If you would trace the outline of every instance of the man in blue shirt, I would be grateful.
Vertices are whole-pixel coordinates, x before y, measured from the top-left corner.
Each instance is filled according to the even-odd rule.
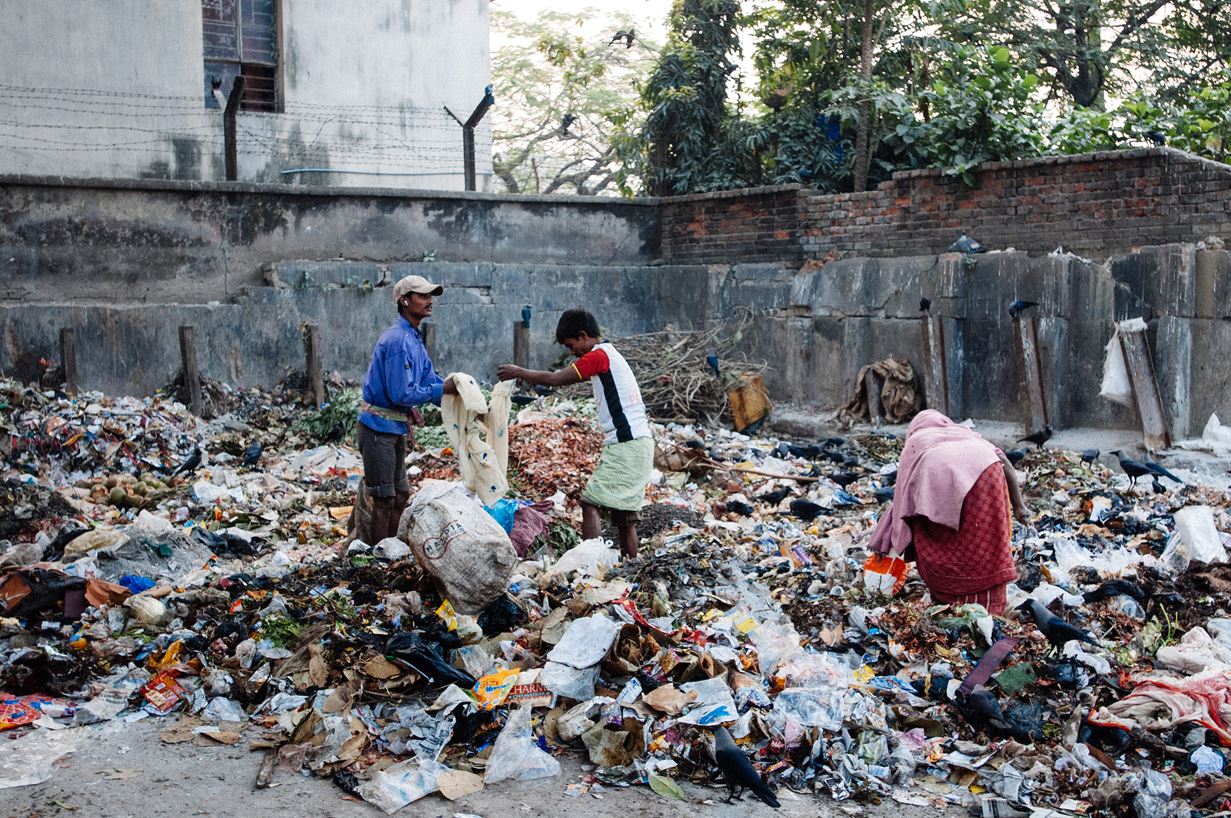
[[[372,361],[364,381],[358,419],[358,443],[363,462],[366,492],[372,504],[369,536],[373,544],[387,537],[396,537],[400,518],[409,498],[405,461],[411,414],[415,407],[430,402],[439,406],[442,394],[457,394],[453,383],[443,381],[435,371],[420,333],[420,322],[431,315],[434,296],[443,294],[443,287],[417,275],[401,278],[394,286],[393,294],[400,318],[382,333],[374,348]]]

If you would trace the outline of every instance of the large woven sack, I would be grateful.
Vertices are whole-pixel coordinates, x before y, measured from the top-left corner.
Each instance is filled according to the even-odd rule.
[[[518,559],[512,544],[502,527],[460,483],[434,480],[424,480],[406,508],[399,523],[398,536],[410,546],[413,554],[424,570],[439,580],[455,609],[463,613],[477,613],[504,591]]]

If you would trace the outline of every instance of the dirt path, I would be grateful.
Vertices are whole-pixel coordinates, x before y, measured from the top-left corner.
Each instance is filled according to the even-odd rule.
[[[57,764],[53,777],[43,784],[0,791],[0,815],[16,818],[51,817],[128,818],[132,816],[237,816],[292,815],[298,818],[354,817],[375,818],[384,814],[377,808],[349,797],[328,779],[280,773],[271,789],[255,790],[253,785],[262,755],[248,750],[245,741],[233,746],[201,747],[191,743],[164,745],[157,736],[171,721],[148,719],[131,725],[111,724],[95,728],[81,741],[78,751]],[[879,807],[781,792],[782,809],[774,811],[752,799],[730,805],[724,804],[725,790],[683,785],[688,801],[665,800],[644,787],[610,788],[577,797],[564,796],[565,787],[584,776],[580,756],[563,757],[561,777],[525,782],[503,782],[453,803],[435,794],[409,805],[397,814],[428,818],[450,818],[459,813],[494,818],[525,816],[558,816],[562,818],[623,818],[630,815],[669,818],[695,818],[699,811],[720,818],[760,815],[797,816],[869,816],[873,818],[921,818],[925,815],[955,818],[963,813],[953,807],[939,813],[932,806],[907,806],[888,800]]]

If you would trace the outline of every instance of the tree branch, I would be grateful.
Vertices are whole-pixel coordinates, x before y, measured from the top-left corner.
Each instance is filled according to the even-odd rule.
[[[1129,18],[1108,48],[1105,53],[1110,54],[1115,53],[1123,43],[1126,38],[1130,36],[1147,23],[1153,15],[1169,2],[1169,0],[1152,0],[1147,10]]]

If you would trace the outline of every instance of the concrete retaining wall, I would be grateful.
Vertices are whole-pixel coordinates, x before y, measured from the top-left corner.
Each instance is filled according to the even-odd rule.
[[[291,371],[304,368],[300,325],[313,322],[321,328],[324,367],[356,380],[364,375],[378,334],[396,319],[389,284],[372,285],[363,276],[376,265],[298,262],[278,265],[271,278],[281,285],[248,288],[226,303],[107,306],[71,304],[0,307],[0,369],[32,377],[38,357],[58,358],[58,332],[64,326],[76,327],[81,386],[117,394],[149,394],[172,379],[179,368],[178,327],[187,323],[195,328],[201,372],[208,377],[245,386],[271,386]],[[707,267],[590,267],[440,263],[388,264],[392,279],[417,272],[446,283],[447,289],[434,306],[434,361],[440,372],[467,371],[484,380],[493,380],[496,366],[511,359],[512,325],[526,303],[532,305],[531,357],[535,366],[549,366],[563,351],[554,341],[555,324],[563,310],[583,303],[601,316],[605,331],[618,335],[658,330],[665,324],[689,326],[692,306],[700,302],[684,294],[706,293],[710,283]]]
[[[374,339],[393,319],[389,282],[405,274],[421,273],[448,285],[430,321],[435,328],[434,358],[441,371],[464,370],[488,380],[511,353],[512,326],[526,303],[533,307],[531,364],[551,367],[563,353],[552,337],[560,311],[580,304],[593,310],[612,337],[673,327],[688,329],[729,321],[737,307],[750,307],[760,314],[745,342],[747,352],[772,364],[766,383],[777,400],[833,408],[849,399],[859,367],[892,355],[921,366],[920,296],[927,296],[945,325],[952,414],[1013,421],[1021,418],[1011,322],[1005,306],[1014,298],[1035,299],[1050,414],[1056,425],[1129,428],[1137,424],[1133,412],[1098,398],[1104,352],[1115,320],[1149,313],[1156,371],[1176,435],[1198,434],[1211,412],[1231,417],[1231,378],[1223,361],[1231,340],[1231,253],[1170,244],[1098,264],[1072,256],[1031,257],[1021,252],[967,258],[954,254],[893,259],[850,259],[798,269],[782,264],[659,266],[603,266],[437,263],[280,262],[267,273],[268,284],[247,288],[225,303],[123,306],[57,304],[0,306],[0,369],[30,376],[39,357],[56,358],[59,327],[76,326],[82,384],[114,393],[148,393],[172,379],[179,365],[176,329],[181,324],[195,325],[202,370],[207,376],[238,384],[268,386],[304,364],[299,326],[306,321],[321,326],[325,367],[351,379],[363,376]],[[1171,281],[1166,287],[1141,287],[1142,281]]]
[[[609,265],[646,264],[659,255],[655,202],[575,197],[519,196],[347,189],[323,192],[291,187],[233,183],[65,181],[55,179],[9,177],[0,184],[0,302],[201,303],[223,299],[263,282],[263,271],[274,263],[291,260],[368,260],[380,264],[421,260],[427,255],[443,261]]]
[[[1016,297],[1035,301],[1051,417],[1058,426],[1133,427],[1133,413],[1097,398],[1105,348],[1115,320],[1147,314],[1160,387],[1177,436],[1198,432],[1212,411],[1231,417],[1231,381],[1223,360],[1231,335],[1231,254],[1213,245],[1178,243],[1138,248],[1102,261],[1055,253],[922,254],[814,259],[791,257],[792,235],[768,243],[764,259],[731,245],[722,263],[662,264],[659,228],[670,208],[691,204],[585,198],[339,190],[324,192],[243,184],[91,181],[10,178],[0,183],[0,369],[29,378],[41,358],[56,359],[59,328],[76,327],[81,384],[113,393],[147,393],[171,380],[178,367],[177,326],[194,324],[204,374],[236,384],[271,385],[302,364],[301,323],[321,326],[325,366],[351,379],[363,375],[374,339],[393,319],[389,284],[409,272],[420,272],[448,286],[435,311],[435,358],[442,371],[461,369],[487,379],[511,353],[511,327],[525,303],[532,306],[532,365],[546,367],[561,357],[551,335],[560,310],[579,305],[592,309],[613,337],[672,326],[687,329],[729,321],[740,306],[762,313],[747,339],[748,351],[773,365],[767,381],[775,399],[833,408],[848,400],[859,367],[892,355],[920,364],[919,297],[927,296],[945,324],[953,414],[1020,421],[1017,371],[1007,303]],[[774,188],[755,194],[787,213],[799,192]],[[722,230],[722,207],[705,214],[700,224]],[[689,244],[702,260],[704,241]],[[744,218],[765,220],[746,207]]]

